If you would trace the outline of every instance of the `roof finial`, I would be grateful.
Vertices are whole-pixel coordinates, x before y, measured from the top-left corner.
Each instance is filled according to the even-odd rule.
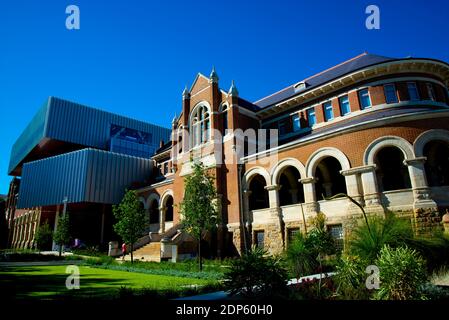
[[[187,87],[187,86],[186,84],[184,91],[183,89],[183,94],[182,92],[183,99],[189,99],[190,97],[190,93]]]
[[[231,85],[231,86],[229,90],[228,94],[232,96],[238,96],[239,93],[236,86],[235,87],[235,83],[233,79]]]
[[[213,83],[218,83],[219,78],[217,74],[214,65],[213,67],[209,77],[210,80],[209,81]]]

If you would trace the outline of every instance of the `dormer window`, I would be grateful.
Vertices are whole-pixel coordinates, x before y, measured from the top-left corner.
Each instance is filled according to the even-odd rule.
[[[210,115],[209,110],[206,105],[198,105],[193,111],[191,115],[190,123],[192,140],[192,146],[197,146],[208,141],[210,136]]]
[[[307,86],[306,82],[300,82],[294,85],[295,94],[297,92],[299,92],[305,90]]]

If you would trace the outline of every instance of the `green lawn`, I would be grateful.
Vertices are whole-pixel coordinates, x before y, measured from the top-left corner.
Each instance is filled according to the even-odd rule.
[[[162,290],[166,289],[177,290],[181,290],[187,286],[194,285],[204,285],[214,283],[209,280],[159,275],[155,275],[122,271],[110,270],[85,266],[79,266],[80,270],[80,290],[68,290],[65,285],[66,280],[69,275],[65,273],[66,266],[22,266],[20,267],[5,267],[0,270],[0,287],[1,293],[10,297],[30,299],[29,298],[47,299],[70,298],[113,298],[117,293],[120,287],[125,286],[128,288],[139,289],[144,288]]]

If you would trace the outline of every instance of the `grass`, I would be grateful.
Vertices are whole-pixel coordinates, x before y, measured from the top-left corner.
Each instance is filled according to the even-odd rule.
[[[23,267],[5,267],[0,270],[0,291],[6,298],[27,299],[47,299],[51,300],[68,299],[83,299],[87,298],[104,299],[112,299],[117,298],[117,295],[121,288],[125,287],[134,290],[150,290],[163,291],[165,290],[176,291],[182,296],[182,291],[187,289],[193,285],[203,286],[214,285],[216,282],[209,280],[138,273],[97,268],[86,266],[79,266],[80,270],[80,290],[68,290],[65,285],[66,279],[70,275],[65,273],[66,266],[25,266]]]

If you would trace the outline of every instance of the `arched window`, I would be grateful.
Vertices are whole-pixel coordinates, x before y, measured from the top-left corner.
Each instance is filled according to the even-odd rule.
[[[158,202],[157,200],[153,200],[151,203],[149,210],[149,216],[150,224],[160,223],[159,222],[159,207]]]
[[[323,196],[326,198],[333,196],[339,193],[347,193],[346,186],[344,176],[339,173],[342,169],[340,162],[336,158],[329,156],[320,161],[316,168],[315,175],[316,182],[315,187],[316,195],[318,200],[323,200]]]
[[[289,166],[284,169],[280,175],[278,183],[280,187],[279,193],[279,197],[280,205],[282,206],[300,203],[304,203],[304,194],[303,187],[299,180],[301,178],[300,174],[296,168],[292,166]]]
[[[449,186],[449,146],[447,142],[438,140],[434,140],[427,143],[424,148],[423,153],[427,159],[425,163],[425,169],[428,182],[429,186],[433,187],[442,186]]]
[[[204,105],[198,105],[193,111],[191,115],[190,125],[191,129],[192,143],[192,147],[197,146],[208,141],[210,134],[210,114],[208,108]]]
[[[165,216],[165,221],[169,222],[172,221],[173,221],[173,197],[171,196],[170,195],[166,201],[165,205],[166,209]]]
[[[268,192],[265,188],[266,186],[266,182],[264,178],[260,175],[256,175],[249,184],[249,189],[251,192],[249,198],[249,210],[256,210],[270,207],[269,206],[269,199]]]
[[[221,107],[222,116],[222,120],[223,134],[224,136],[226,133],[227,128],[228,130],[228,106],[225,104],[224,103]]]
[[[380,191],[390,191],[394,190],[407,189],[411,187],[411,183],[407,166],[403,163],[404,159],[404,154],[398,147],[388,146],[381,149],[375,156],[374,161],[378,169],[376,169],[379,187]]]

